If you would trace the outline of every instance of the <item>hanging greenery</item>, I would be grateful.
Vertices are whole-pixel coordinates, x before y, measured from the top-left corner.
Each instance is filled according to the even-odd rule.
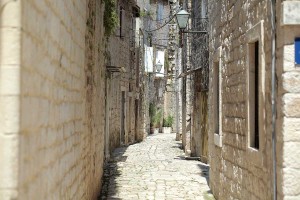
[[[118,23],[118,16],[116,10],[116,1],[114,0],[103,0],[104,4],[105,2],[104,19],[105,34],[107,37],[111,36],[111,35],[116,27],[117,27]]]

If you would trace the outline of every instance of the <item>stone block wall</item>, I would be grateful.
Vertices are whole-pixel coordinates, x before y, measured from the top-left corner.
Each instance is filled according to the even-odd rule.
[[[12,155],[6,154],[7,158],[4,157],[4,170],[10,170],[5,172],[1,169],[0,199],[95,199],[100,192],[103,160],[104,124],[104,98],[105,79],[103,51],[103,15],[103,5],[100,1],[92,0],[83,1],[79,0],[66,1],[32,0],[2,1],[7,3],[6,17],[16,24],[11,24],[10,33],[3,34],[11,45],[5,47],[1,41],[1,54],[10,51],[10,68],[17,69],[16,73],[9,77],[1,77],[1,81],[11,81],[7,87],[1,83],[1,102],[0,109],[9,109],[2,111],[8,114],[0,122],[15,130],[1,130],[0,136],[8,137],[7,141],[1,139],[1,147],[5,147]],[[9,87],[12,87],[9,103],[2,96]],[[1,69],[6,69],[1,55]]]
[[[209,162],[211,167],[210,176],[210,186],[214,195],[218,199],[271,199],[273,190],[272,183],[272,170],[271,121],[272,117],[271,106],[271,55],[270,51],[271,47],[270,5],[269,1],[261,0],[241,1],[237,0],[235,1],[208,1],[209,5],[210,37],[209,41],[210,61],[209,100],[208,98],[209,110]],[[247,78],[248,69],[247,64],[249,38],[252,38],[251,32],[255,32],[261,46],[260,53],[260,60],[261,64],[265,69],[260,73],[262,86],[261,99],[263,121],[260,133],[259,150],[255,150],[249,146],[248,114],[248,101],[249,97],[248,93]],[[219,111],[220,119],[214,119],[214,112],[217,106],[214,102],[213,96],[216,92],[214,86],[217,82],[212,78],[217,66],[220,71],[220,97],[219,101],[221,102]],[[219,123],[219,135],[215,134],[215,123]]]
[[[111,76],[110,81],[112,90],[111,91],[110,121],[110,149],[112,150],[116,147],[120,146],[121,143],[126,144],[134,143],[136,140],[136,135],[135,124],[136,120],[135,105],[135,101],[137,98],[138,90],[136,86],[136,75],[137,57],[138,55],[135,48],[135,32],[140,30],[135,30],[136,26],[135,27],[136,20],[133,16],[133,6],[135,6],[135,2],[131,1],[126,2],[121,0],[117,2],[117,12],[119,16],[121,7],[122,9],[122,26],[120,27],[121,23],[119,23],[119,27],[116,27],[114,34],[108,39],[107,52],[108,56],[107,65],[122,67],[127,71],[120,73],[115,73]],[[122,92],[125,92],[125,104],[124,108],[125,114],[125,122],[124,126],[125,132],[125,140],[121,141],[121,128]],[[120,35],[120,29],[122,29],[122,35]]]
[[[216,106],[213,102],[214,89],[210,90],[209,96],[210,100],[209,107],[210,111],[209,120],[209,161],[211,166],[210,179],[210,186],[217,199],[271,199],[273,195],[273,166],[272,145],[272,121],[271,96],[272,92],[271,75],[271,5],[269,1],[262,1],[252,0],[250,1],[209,1],[210,33],[210,74],[214,74],[214,64],[217,59],[221,64],[221,94],[221,113],[220,133],[223,137],[216,141],[214,133],[214,118],[212,114]],[[300,21],[298,15],[300,1],[276,1],[277,34],[276,45],[276,106],[277,112],[275,133],[277,142],[276,149],[277,199],[300,199],[299,170],[300,166],[298,158],[300,147],[297,135],[299,131],[296,127],[300,127],[299,100],[299,90],[296,84],[300,81],[298,67],[295,63],[295,39],[300,36]],[[254,38],[259,39],[260,45],[260,64],[263,69],[260,74],[262,82],[261,102],[262,106],[260,124],[262,128],[260,134],[259,151],[249,147],[248,112],[247,74],[248,68],[247,62],[248,52],[247,43]],[[214,79],[210,75],[210,88],[213,88]]]
[[[299,88],[300,76],[300,68],[295,63],[295,39],[300,37],[300,22],[299,17],[300,1],[296,0],[297,1],[281,1],[277,6],[278,19],[277,42],[277,62],[276,71],[278,79],[277,102],[277,119],[276,124],[277,146],[278,190],[278,195],[279,199],[300,199],[300,161],[299,157],[300,147],[299,131],[300,123],[300,92]]]

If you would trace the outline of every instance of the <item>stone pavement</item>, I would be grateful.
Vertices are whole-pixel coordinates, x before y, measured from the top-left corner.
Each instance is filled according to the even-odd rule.
[[[183,151],[180,149],[181,143],[175,140],[175,134],[155,134],[147,137],[143,142],[132,145],[128,147],[118,148],[114,153],[111,160],[105,167],[103,184],[101,197],[98,199],[128,199],[133,200],[137,199],[146,200],[161,200],[166,199],[175,200],[179,199],[194,200],[207,200],[214,199],[211,194],[208,185],[208,166],[200,161],[190,160],[185,160]]]

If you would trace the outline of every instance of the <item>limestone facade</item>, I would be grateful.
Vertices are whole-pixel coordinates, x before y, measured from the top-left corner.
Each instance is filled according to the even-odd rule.
[[[1,27],[0,46],[1,51],[0,104],[1,113],[0,122],[0,199],[95,199],[100,192],[103,160],[104,134],[104,117],[105,73],[103,52],[103,5],[101,1],[91,0],[83,1],[79,0],[61,1],[38,0],[40,1],[28,0],[16,1],[0,0]]]
[[[209,5],[210,36],[209,45],[210,64],[209,119],[209,146],[210,186],[213,193],[217,199],[272,199],[274,189],[273,185],[274,181],[272,147],[272,88],[271,63],[272,59],[271,48],[272,43],[271,16],[271,1],[262,0],[208,1]],[[298,157],[300,149],[299,140],[296,136],[300,131],[295,127],[300,127],[299,96],[299,90],[296,84],[300,82],[299,73],[299,68],[295,63],[295,51],[294,44],[295,40],[300,34],[299,17],[295,13],[299,11],[300,1],[276,1],[276,48],[276,86],[275,95],[277,112],[276,123],[276,169],[277,179],[275,183],[277,190],[276,195],[278,199],[300,199],[299,186],[300,175],[299,170],[300,166]],[[255,65],[258,73],[252,73]]]
[[[140,129],[143,119],[143,115],[139,116],[143,105],[140,101],[140,89],[141,89],[139,76],[143,66],[140,65],[139,58],[139,52],[141,47],[143,46],[138,44],[143,41],[139,39],[140,32],[138,27],[140,23],[139,18],[139,11],[136,10],[137,6],[136,2],[131,0],[127,1],[121,1],[117,1],[117,12],[119,16],[119,24],[114,33],[108,40],[106,66],[112,66],[125,69],[122,72],[114,73],[107,72],[107,76],[109,83],[109,94],[107,97],[110,102],[109,115],[109,123],[110,151],[121,145],[127,145],[143,139],[144,135],[144,131]]]
[[[164,59],[164,63],[162,63],[164,68],[160,73],[164,75],[152,73],[148,73],[147,82],[148,80],[148,96],[147,101],[148,104],[152,103],[157,109],[161,110],[162,116],[160,122],[156,125],[160,132],[163,132],[163,118],[166,118],[168,115],[175,116],[174,108],[175,104],[175,91],[173,87],[167,88],[169,83],[173,83],[174,81],[173,76],[167,76],[172,74],[171,72],[172,64],[168,56],[171,51],[169,48],[169,43],[168,38],[170,37],[169,32],[170,25],[165,25],[170,19],[171,13],[171,9],[170,2],[163,0],[156,1],[150,1],[148,21],[145,27],[145,29],[147,36],[150,41],[147,45],[152,46],[154,52],[153,54],[154,70],[156,70],[156,57],[157,51],[164,51],[165,54]]]
[[[191,71],[193,71],[192,80],[193,78],[193,84],[191,84],[191,97],[193,104],[193,108],[191,112],[191,141],[191,152],[192,156],[200,157],[202,162],[207,162],[208,152],[208,120],[207,122],[208,110],[207,102],[208,96],[208,71],[209,67],[208,62],[208,38],[209,38],[207,33],[198,33],[190,35],[191,39]],[[198,31],[207,31],[208,26],[207,9],[207,0],[203,0],[199,1],[191,1],[191,30]]]

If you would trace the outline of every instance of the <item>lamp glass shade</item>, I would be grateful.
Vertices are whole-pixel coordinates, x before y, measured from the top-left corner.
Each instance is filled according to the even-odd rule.
[[[190,14],[186,11],[184,10],[182,10],[176,14],[176,17],[178,25],[180,29],[185,29],[187,27],[188,19]]]
[[[159,73],[161,70],[163,65],[160,63],[160,59],[156,65],[156,71]]]

